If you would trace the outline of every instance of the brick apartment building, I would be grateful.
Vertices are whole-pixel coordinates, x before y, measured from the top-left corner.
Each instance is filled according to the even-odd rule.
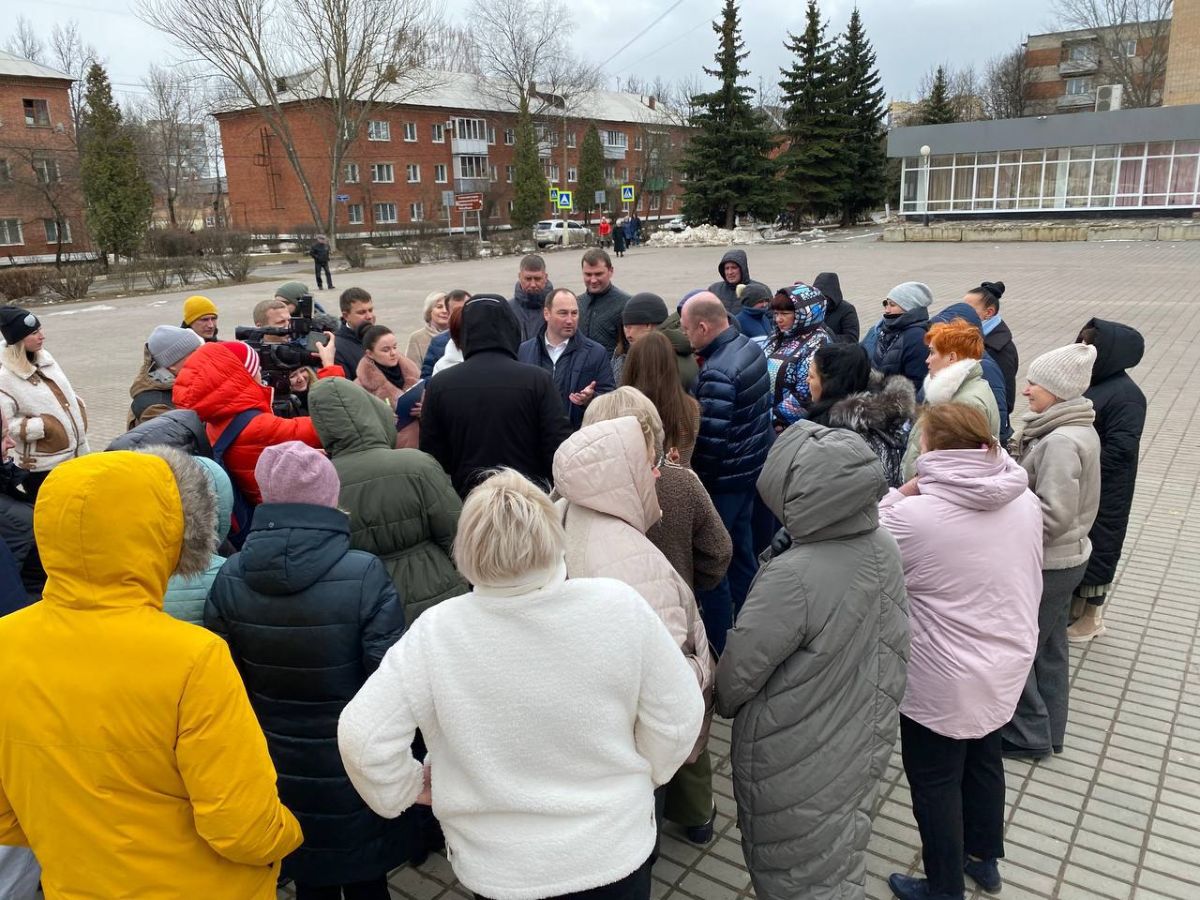
[[[347,199],[336,204],[336,232],[343,237],[401,232],[425,222],[461,228],[461,216],[443,207],[443,192],[484,194],[484,223],[490,227],[507,226],[512,205],[516,114],[480,88],[475,76],[458,73],[430,72],[431,87],[400,102],[378,104],[362,134],[353,142],[336,186],[328,185],[329,164],[320,116],[309,100],[285,106],[310,183],[324,206],[331,190]],[[574,192],[578,185],[579,154],[587,127],[595,121],[604,147],[608,209],[620,209],[618,185],[634,184],[638,214],[648,220],[677,214],[683,193],[675,169],[688,134],[653,97],[598,90],[565,116],[551,105],[538,118],[540,156],[550,185]],[[301,187],[278,139],[253,108],[218,113],[227,177],[231,226],[257,233],[287,234],[313,227]],[[575,193],[575,217],[580,216],[585,199]],[[559,215],[547,201],[546,216]]]
[[[79,164],[69,97],[70,76],[5,52],[0,52],[0,264],[53,261],[61,245],[64,259],[78,254],[88,246],[82,215],[83,206],[79,178]]]
[[[1029,36],[1026,44],[1025,65],[1027,79],[1024,115],[1034,116],[1097,111],[1110,111],[1130,104],[1122,98],[1122,68],[1140,77],[1149,70],[1154,82],[1152,89],[1153,105],[1161,104],[1164,86],[1162,68],[1172,41],[1173,21],[1130,24],[1122,29],[1085,29]]]

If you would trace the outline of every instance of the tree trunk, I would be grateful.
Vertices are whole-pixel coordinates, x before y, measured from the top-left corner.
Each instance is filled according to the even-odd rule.
[[[734,228],[735,224],[735,218],[736,214],[734,206],[731,205],[727,208],[725,222],[725,229],[730,230]]]
[[[168,190],[167,195],[167,201],[169,220],[172,228],[178,228],[176,210],[176,202],[172,191]]]

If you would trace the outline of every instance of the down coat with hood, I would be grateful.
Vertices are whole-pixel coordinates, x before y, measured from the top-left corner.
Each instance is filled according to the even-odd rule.
[[[1027,474],[1002,449],[933,451],[918,459],[919,495],[908,497],[893,489],[881,504],[880,519],[897,541],[903,557],[912,627],[912,649],[902,713],[938,734],[955,739],[976,739],[992,733],[1010,720],[1019,700],[1037,648],[1039,607],[1042,587],[1041,509],[1036,497],[1029,491]]]
[[[884,376],[874,370],[871,374],[868,390],[850,395],[835,403],[827,412],[827,424],[831,427],[849,429],[863,438],[883,464],[889,487],[900,487],[903,483],[903,460],[915,416],[915,395],[910,381],[902,376]]]
[[[884,316],[879,326],[871,354],[871,367],[887,375],[905,375],[913,385],[915,391],[919,391],[928,372],[927,360],[928,351],[924,341],[929,325],[929,312],[927,308],[919,306],[892,318]]]
[[[425,610],[444,599],[466,593],[467,588],[450,557],[462,504],[445,472],[430,455],[413,449],[394,450],[389,439],[394,432],[392,411],[343,378],[320,381],[310,390],[310,412],[323,446],[329,453],[341,483],[340,506],[350,514],[350,545],[380,557],[404,603],[406,620],[411,623]]]
[[[278,798],[275,772],[267,746],[225,642],[213,633],[162,614],[162,599],[170,573],[191,574],[204,570],[213,548],[216,512],[200,468],[178,452],[164,449],[155,454],[123,451],[91,455],[56,468],[40,490],[34,524],[48,580],[42,601],[0,620],[0,844],[30,845],[43,867],[42,884],[48,900],[131,897],[179,900],[206,898],[273,900],[281,859],[302,843],[300,826]]]
[[[700,405],[700,424],[691,461],[692,467],[711,494],[737,492],[751,489],[759,474],[772,441],[770,380],[766,358],[756,345],[730,326],[698,353],[704,362],[696,383],[695,395]]]
[[[833,336],[836,342],[858,343],[860,335],[860,323],[856,308],[844,299],[838,274],[830,272],[821,272],[811,284],[827,298],[827,304],[824,324]]]
[[[877,504],[887,489],[881,464],[860,437],[803,420],[788,428],[774,444],[758,483],[759,494],[790,535],[791,546],[762,565],[728,640],[717,669],[717,711],[734,720],[731,761],[743,849],[757,896],[763,900],[864,896],[866,852],[877,788],[895,744],[909,648],[907,605],[900,551],[891,535],[879,526]]]
[[[747,258],[745,251],[740,249],[728,250],[722,257],[717,268],[719,280],[710,285],[708,290],[720,299],[730,316],[737,316],[742,310],[742,303],[737,294],[737,286],[754,283],[750,276]],[[740,268],[740,279],[737,283],[731,284],[724,278],[724,265],[728,262],[734,262]],[[769,294],[773,293],[765,285],[761,285]]]
[[[88,453],[86,410],[82,401],[75,393],[63,370],[46,350],[39,350],[31,361],[21,343],[4,347],[0,360],[0,417],[16,445],[9,457],[23,468],[35,472],[47,472],[62,462]]]
[[[175,618],[198,625],[203,625],[205,605],[211,588],[226,559],[215,552],[210,556],[207,568],[199,574],[187,576],[171,575],[163,601],[164,611]],[[219,547],[226,539],[230,530],[234,504],[232,485],[228,476],[219,464],[208,458],[198,457],[196,461],[204,471],[216,502],[215,546]]]
[[[225,454],[225,464],[235,484],[251,504],[257,505],[262,499],[253,473],[260,455],[266,447],[293,440],[319,449],[321,445],[309,417],[281,418],[272,413],[272,390],[254,379],[229,349],[219,342],[205,344],[190,355],[176,379],[173,395],[177,408],[194,410],[205,424],[210,443],[216,444],[222,432],[240,412],[257,409],[261,414],[252,419]],[[318,378],[343,375],[342,367],[335,365],[318,370]]]
[[[425,387],[419,446],[441,464],[461,496],[466,495],[484,471],[505,465],[548,487],[555,450],[573,432],[551,375],[544,370],[518,362],[519,327],[506,299],[493,295],[476,295],[463,307],[464,362],[434,376]]]
[[[350,526],[345,512],[311,504],[267,503],[257,507],[242,550],[231,557],[217,579],[205,611],[205,626],[227,640],[279,772],[280,797],[301,822],[305,843],[284,861],[282,873],[302,884],[323,885],[371,880],[408,860],[420,839],[414,811],[391,820],[380,818],[368,808],[349,781],[337,749],[338,716],[405,630],[405,618],[394,586],[378,558],[351,548]]]
[[[188,455],[211,458],[212,450],[204,424],[193,410],[173,409],[144,422],[114,439],[105,450],[137,450],[152,446],[169,446],[180,450]]]
[[[644,535],[662,517],[644,435],[636,418],[627,416],[586,426],[562,444],[554,458],[555,492],[562,498],[556,505],[564,525],[567,546],[566,563],[568,578],[612,578],[633,587],[658,614],[694,671],[706,703],[705,725],[688,761],[694,762],[706,745],[712,706],[714,661],[702,619],[691,589],[659,549]]]
[[[1097,333],[1094,345],[1097,351],[1090,388],[1083,395],[1094,403],[1095,428],[1099,437],[1101,490],[1098,514],[1089,536],[1093,550],[1082,585],[1102,587],[1113,581],[1122,550],[1135,488],[1141,437],[1146,417],[1147,403],[1145,395],[1126,372],[1141,362],[1144,352],[1144,338],[1135,328],[1114,322],[1092,318],[1084,328],[1094,328]]]

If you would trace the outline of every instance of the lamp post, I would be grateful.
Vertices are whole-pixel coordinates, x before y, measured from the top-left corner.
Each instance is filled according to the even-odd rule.
[[[924,227],[928,228],[929,224],[929,211],[928,207],[929,199],[929,167],[931,151],[930,145],[922,145],[919,152],[922,158],[922,199],[923,221]]]

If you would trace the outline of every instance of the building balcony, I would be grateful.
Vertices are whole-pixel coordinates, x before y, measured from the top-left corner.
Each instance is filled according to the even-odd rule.
[[[556,148],[548,141],[540,141],[538,144],[538,156],[543,159],[551,157]]]
[[[1099,67],[1099,57],[1087,57],[1085,58],[1068,59],[1058,63],[1058,72],[1061,77],[1065,78],[1081,76],[1091,74],[1097,71]]]
[[[485,192],[491,187],[491,181],[487,178],[457,178],[455,181],[455,189],[456,193],[466,193]]]
[[[1072,110],[1079,111],[1095,108],[1096,99],[1094,91],[1089,91],[1081,94],[1069,94],[1059,97],[1056,104],[1058,110]]]
[[[607,160],[622,160],[626,159],[627,145],[606,145],[603,146],[604,158]]]
[[[474,139],[453,137],[451,140],[451,155],[486,156],[488,152],[488,144],[486,139]]]

